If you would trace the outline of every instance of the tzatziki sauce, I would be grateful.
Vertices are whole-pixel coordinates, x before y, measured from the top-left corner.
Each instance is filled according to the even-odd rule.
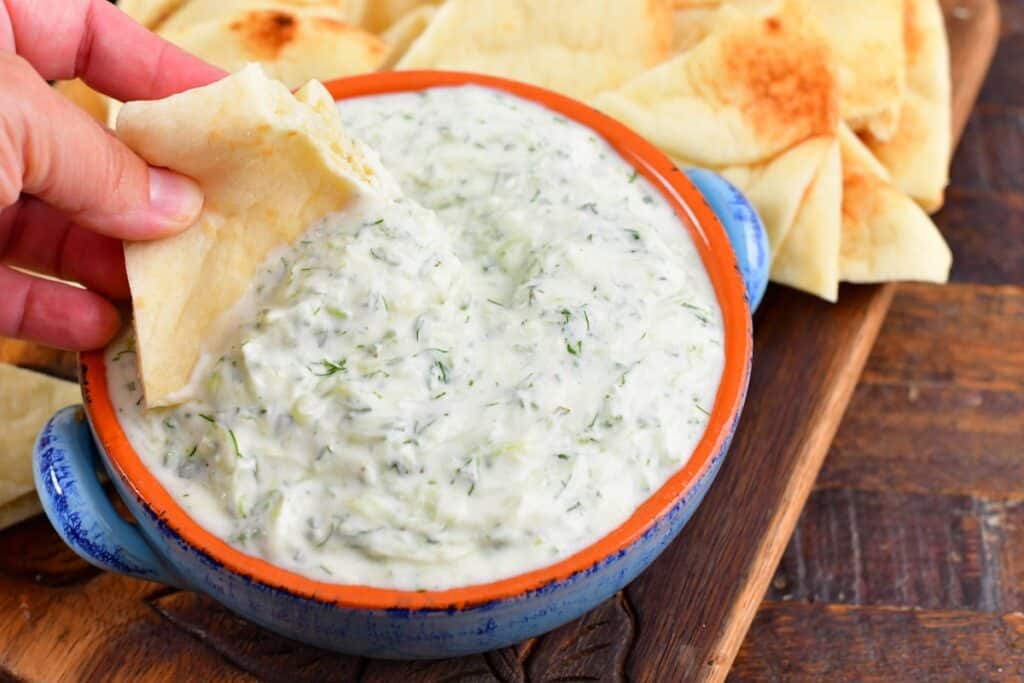
[[[338,106],[348,133],[375,149],[404,192],[403,198],[368,196],[311,227],[301,240],[267,259],[246,296],[243,315],[225,351],[203,362],[194,398],[173,407],[144,410],[131,332],[127,331],[107,351],[108,382],[121,424],[140,458],[193,521],[243,552],[319,581],[409,590],[436,590],[492,582],[559,562],[611,532],[686,463],[706,428],[723,370],[723,326],[715,294],[691,237],[662,195],[593,131],[537,104],[486,87],[462,86],[344,100]]]

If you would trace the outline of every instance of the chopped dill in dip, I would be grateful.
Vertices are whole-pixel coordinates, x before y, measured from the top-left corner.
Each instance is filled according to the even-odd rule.
[[[444,589],[498,580],[560,561],[609,533],[684,464],[705,430],[723,369],[723,329],[714,293],[691,239],[660,194],[592,131],[536,104],[489,89],[471,86],[353,99],[338,105],[347,130],[376,150],[405,193],[406,199],[367,198],[312,227],[302,240],[268,260],[250,288],[236,336],[224,354],[203,364],[195,399],[171,408],[144,411],[130,333],[108,349],[109,382],[122,424],[141,458],[192,519],[241,550],[321,581],[412,590]]]

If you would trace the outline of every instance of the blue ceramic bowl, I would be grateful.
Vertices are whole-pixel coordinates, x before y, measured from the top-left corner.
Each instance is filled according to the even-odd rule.
[[[47,423],[38,440],[33,458],[36,486],[49,519],[67,544],[85,559],[103,569],[205,593],[240,615],[293,639],[340,652],[384,658],[436,658],[470,654],[509,645],[548,631],[581,615],[623,588],[656,558],[692,516],[722,464],[745,398],[751,359],[751,304],[757,304],[767,283],[768,257],[764,231],[754,210],[738,191],[714,174],[697,170],[682,172],[651,145],[616,122],[575,101],[527,85],[477,75],[434,72],[400,72],[345,79],[327,85],[336,98],[472,83],[501,89],[545,105],[594,129],[656,186],[675,209],[682,229],[690,230],[716,292],[725,328],[725,369],[706,432],[686,465],[639,507],[628,521],[594,544],[553,566],[489,584],[432,592],[413,592],[321,583],[290,572],[232,548],[191,520],[144,466],[119,426],[106,384],[106,369],[102,351],[83,354],[80,377],[85,406],[62,409]],[[118,515],[97,480],[98,467],[103,466],[138,525],[129,524]]]

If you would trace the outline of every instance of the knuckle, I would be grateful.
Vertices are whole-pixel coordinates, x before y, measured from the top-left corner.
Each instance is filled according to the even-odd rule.
[[[12,135],[7,117],[0,113],[0,208],[5,208],[14,204],[20,197],[23,176],[21,159]]]
[[[5,295],[0,302],[0,334],[15,338],[23,336],[26,323],[26,311],[29,303],[27,281],[23,276],[8,268],[0,265],[0,289]]]
[[[0,57],[0,159],[0,199],[7,203],[33,179],[49,176],[51,162],[43,136],[37,134],[36,129],[48,125],[50,112],[47,107],[46,96],[50,94],[48,86],[25,59],[12,53],[2,53]]]
[[[104,187],[111,193],[115,203],[130,205],[138,204],[147,193],[143,170],[145,165],[117,139],[110,135],[109,140],[110,144],[105,145],[103,162],[98,171]]]
[[[25,145],[25,93],[33,87],[38,77],[27,61],[15,54],[3,51],[0,55],[0,206],[5,207],[12,205],[19,198],[23,183],[25,168],[23,149]]]

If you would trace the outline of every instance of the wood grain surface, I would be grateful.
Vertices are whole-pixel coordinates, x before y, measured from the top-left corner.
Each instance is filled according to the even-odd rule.
[[[889,287],[843,287],[839,305],[829,305],[784,288],[772,287],[756,318],[755,361],[748,406],[729,457],[702,507],[675,543],[631,587],[582,618],[538,639],[486,655],[425,663],[383,662],[334,655],[281,638],[234,616],[206,597],[99,572],[72,555],[40,517],[0,534],[0,680],[266,681],[574,681],[631,679],[641,681],[722,680],[740,649],[732,675],[736,680],[898,680],[909,670],[920,680],[989,680],[1019,670],[1024,617],[1015,613],[1024,588],[1024,517],[1017,511],[1013,475],[1024,468],[1014,460],[1024,360],[1005,351],[1007,336],[1024,330],[1021,293],[1010,287],[903,287],[835,445],[820,486],[797,527],[797,521],[896,289]],[[997,161],[961,151],[942,223],[958,257],[956,277],[998,284],[1020,270],[1024,241],[1008,239],[1001,231],[1024,210],[1015,181],[1000,173],[999,164],[1012,162],[999,135],[1023,135],[1020,120],[1006,114],[1024,101],[1022,77],[1010,66],[1024,46],[1015,42],[1008,62],[994,72],[1018,86],[1014,95],[997,88],[968,128],[965,138],[989,147]],[[956,119],[962,127],[984,72],[998,19],[991,0],[950,0],[947,5],[956,81]],[[65,376],[74,370],[73,356],[0,339],[0,358]],[[1015,0],[1012,25],[1024,28],[1024,0]],[[994,177],[985,183],[965,163]],[[991,486],[1003,487],[992,501],[985,495]],[[1018,33],[1004,33],[1002,52]],[[1000,252],[985,237],[1006,245]],[[894,640],[906,646],[890,652]]]

